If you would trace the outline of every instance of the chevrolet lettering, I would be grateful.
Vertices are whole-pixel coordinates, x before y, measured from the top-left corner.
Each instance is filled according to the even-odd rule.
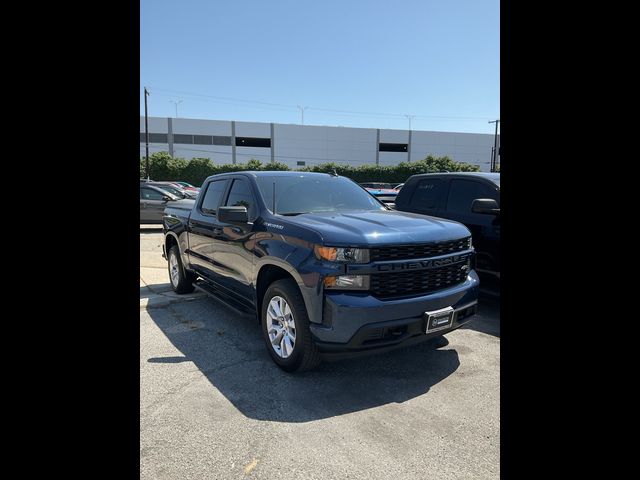
[[[465,262],[470,261],[470,256],[455,256],[438,259],[426,260],[416,262],[385,264],[378,265],[378,270],[381,272],[385,271],[406,270],[414,270],[434,268],[455,263]]]

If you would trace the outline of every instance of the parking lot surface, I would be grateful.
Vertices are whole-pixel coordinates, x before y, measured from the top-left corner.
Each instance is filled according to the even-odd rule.
[[[165,261],[161,256],[162,235],[159,229],[141,229],[140,389],[140,455],[142,479],[274,479],[387,479],[391,478],[476,479],[499,478],[499,427],[500,323],[498,302],[491,298],[482,299],[478,317],[468,325],[447,335],[450,345],[436,350],[428,343],[370,357],[321,364],[316,370],[295,375],[281,371],[268,356],[255,318],[240,315],[201,293],[184,297],[171,295]]]

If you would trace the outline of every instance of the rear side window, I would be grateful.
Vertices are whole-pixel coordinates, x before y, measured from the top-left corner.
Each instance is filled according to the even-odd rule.
[[[473,200],[482,198],[485,199],[494,199],[499,203],[499,196],[497,190],[483,183],[470,180],[454,179],[451,181],[447,204],[447,212],[466,214],[472,213],[471,208]]]
[[[253,219],[255,210],[255,201],[249,185],[247,181],[237,179],[233,181],[233,183],[225,206],[245,206],[247,209],[249,219]]]
[[[217,207],[219,206],[221,198],[226,188],[227,180],[217,180],[209,183],[206,190],[201,207],[202,212],[209,215],[217,215]]]
[[[424,179],[419,181],[413,193],[410,203],[411,206],[419,210],[434,210],[439,207],[441,198],[443,193],[443,181],[439,179]]]

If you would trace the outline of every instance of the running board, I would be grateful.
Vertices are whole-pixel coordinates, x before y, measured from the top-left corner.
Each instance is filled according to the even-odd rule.
[[[255,312],[248,307],[246,307],[235,300],[230,296],[226,294],[219,289],[217,289],[208,282],[201,280],[197,280],[192,284],[195,288],[207,294],[230,309],[241,315],[250,315],[255,316]]]

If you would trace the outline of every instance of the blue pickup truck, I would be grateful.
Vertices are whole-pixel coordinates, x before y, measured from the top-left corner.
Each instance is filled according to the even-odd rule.
[[[383,351],[440,337],[471,320],[476,312],[479,281],[475,269],[475,255],[469,230],[461,223],[423,215],[392,210],[350,179],[333,174],[292,172],[248,172],[215,175],[204,180],[198,200],[182,200],[168,204],[163,217],[164,242],[163,255],[167,261],[172,288],[178,293],[189,293],[197,287],[239,310],[255,315],[270,356],[286,372],[312,369],[324,358],[336,358]]]

